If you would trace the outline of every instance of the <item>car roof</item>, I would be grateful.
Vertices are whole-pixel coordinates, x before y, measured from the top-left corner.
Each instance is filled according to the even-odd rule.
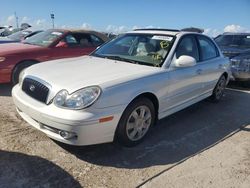
[[[242,33],[230,32],[226,32],[221,35],[250,35],[250,33]]]
[[[134,30],[126,33],[136,33],[155,34],[171,35],[176,35],[180,32],[179,30],[167,29],[138,29]]]
[[[48,29],[50,30],[66,32],[77,32],[84,33],[97,32],[97,31],[85,29]]]
[[[107,36],[100,32],[94,31],[95,30],[80,29],[50,29],[48,30],[55,31],[60,31],[66,33],[84,33],[91,34],[95,35],[100,38],[105,42],[109,40]]]
[[[153,34],[171,35],[174,35],[188,33],[196,33],[196,34],[199,32],[191,31],[187,30],[187,32],[184,28],[184,30],[168,29],[165,29],[152,28],[148,29],[137,29],[126,33],[138,33]]]

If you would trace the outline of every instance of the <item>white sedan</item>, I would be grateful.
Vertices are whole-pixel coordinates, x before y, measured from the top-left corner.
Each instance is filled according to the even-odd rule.
[[[67,144],[76,145],[87,145],[117,141],[126,146],[134,146],[143,140],[157,120],[165,117],[208,97],[215,101],[220,100],[231,75],[230,71],[229,60],[224,57],[213,40],[206,36],[198,33],[174,30],[154,29],[141,29],[124,34],[102,46],[90,55],[76,58],[56,60],[52,62],[38,64],[28,68],[20,74],[19,83],[12,90],[13,99],[19,114],[30,124],[47,135],[51,138]]]

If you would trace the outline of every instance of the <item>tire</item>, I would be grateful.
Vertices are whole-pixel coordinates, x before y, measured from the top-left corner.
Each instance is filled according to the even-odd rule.
[[[12,77],[11,79],[12,85],[16,85],[19,81],[19,76],[22,71],[26,68],[37,63],[38,62],[32,61],[25,61],[16,65],[12,72]]]
[[[213,93],[211,97],[209,98],[213,101],[211,102],[219,102],[223,96],[225,89],[227,80],[226,82],[226,79],[224,75],[222,75],[218,81],[213,91]]]
[[[154,103],[153,105],[152,101],[147,98],[141,98],[135,99],[132,103],[131,102],[125,110],[118,124],[115,137],[118,142],[123,146],[132,147],[142,142],[147,135],[150,130],[150,129],[155,122],[156,117]]]

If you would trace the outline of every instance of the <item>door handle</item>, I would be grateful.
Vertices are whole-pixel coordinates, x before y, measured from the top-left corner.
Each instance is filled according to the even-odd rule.
[[[220,70],[222,68],[222,64],[219,64],[218,68],[219,67]]]
[[[199,75],[202,73],[202,69],[199,69],[195,72]]]

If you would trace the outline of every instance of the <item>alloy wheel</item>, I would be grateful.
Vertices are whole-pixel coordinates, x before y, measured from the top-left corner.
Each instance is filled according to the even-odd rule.
[[[132,141],[136,141],[141,139],[147,132],[151,124],[152,119],[152,115],[150,109],[146,106],[140,106],[135,109],[134,109],[130,115],[126,124],[126,131],[128,138]]]

